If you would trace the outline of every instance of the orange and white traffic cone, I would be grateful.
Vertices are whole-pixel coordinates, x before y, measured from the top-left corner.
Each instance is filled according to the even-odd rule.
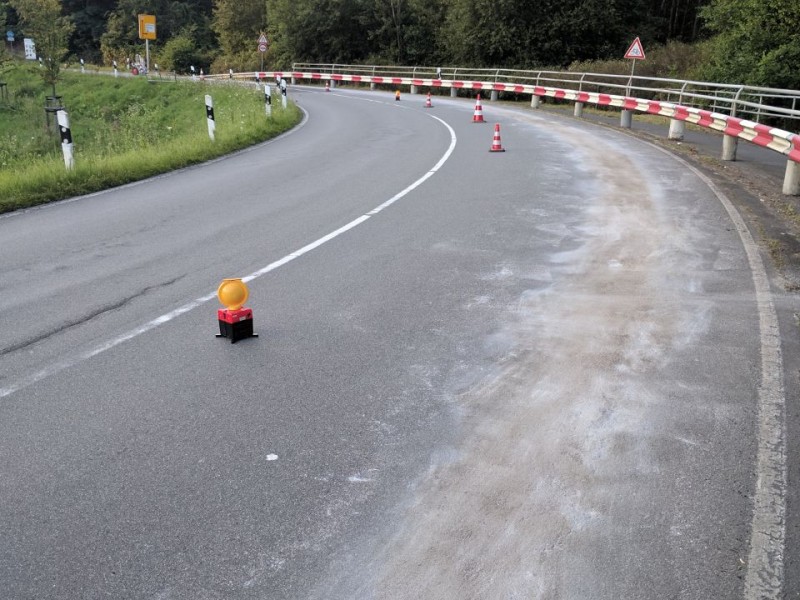
[[[325,88],[325,92],[330,92],[330,82],[328,81],[326,81]]]
[[[427,108],[431,108],[432,106],[431,98],[431,94],[432,93],[428,92],[426,101],[425,106]]]
[[[499,123],[495,125],[492,145],[489,151],[492,152],[505,152],[505,149],[502,147],[501,142],[500,131],[500,127]]]
[[[481,103],[480,94],[478,94],[475,107],[473,118],[473,123],[481,123],[485,122],[483,116]]]

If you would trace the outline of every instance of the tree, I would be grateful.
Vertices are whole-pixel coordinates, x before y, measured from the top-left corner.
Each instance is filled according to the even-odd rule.
[[[20,18],[20,23],[26,35],[33,39],[36,46],[37,53],[42,60],[42,77],[45,83],[52,86],[53,96],[57,95],[54,87],[60,78],[61,63],[68,53],[68,39],[74,28],[70,18],[62,14],[62,6],[60,0],[11,0],[11,4],[16,11]]]
[[[62,0],[64,12],[70,15],[75,25],[75,29],[69,41],[69,53],[77,58],[82,58],[90,62],[97,62],[101,61],[100,44],[101,37],[106,29],[106,21],[109,14],[117,5],[117,0]]]
[[[794,89],[800,89],[800,71],[796,68],[800,61],[800,3],[795,0],[713,0],[701,13],[706,25],[715,35],[711,41],[711,60],[704,73],[705,78],[717,81]]]
[[[210,61],[208,55],[198,48],[195,42],[196,35],[189,29],[177,35],[173,36],[170,40],[166,42],[159,56],[162,67],[179,72],[188,73],[193,65],[198,71],[202,68],[208,73]]]
[[[8,2],[0,0],[0,33],[5,32],[8,16]],[[6,64],[10,61],[11,57],[4,43],[0,49],[0,74],[4,71]]]
[[[216,32],[222,54],[215,62],[218,66],[224,64],[239,70],[246,70],[256,68],[259,58],[256,46],[260,32],[266,30],[266,0],[215,0],[213,15],[212,28]]]
[[[206,53],[211,49],[216,47],[216,39],[210,27],[212,0],[181,1],[165,0],[119,0],[116,7],[108,16],[106,30],[101,39],[101,49],[104,59],[108,62],[113,59],[132,56],[143,51],[144,43],[138,36],[138,14],[156,15],[158,43],[164,43],[176,35],[191,36],[192,42],[197,49]]]

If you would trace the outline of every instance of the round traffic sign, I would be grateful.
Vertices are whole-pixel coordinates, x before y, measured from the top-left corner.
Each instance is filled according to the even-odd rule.
[[[263,43],[260,43],[258,47],[258,50],[261,52],[266,52],[267,48],[267,44]]]

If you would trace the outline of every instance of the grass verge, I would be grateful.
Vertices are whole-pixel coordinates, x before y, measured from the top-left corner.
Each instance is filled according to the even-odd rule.
[[[66,72],[57,92],[70,117],[75,168],[66,170],[59,135],[52,115],[48,126],[44,107],[51,90],[42,83],[35,66],[21,65],[4,74],[9,90],[8,99],[0,103],[0,213],[101,190],[205,161],[265,141],[295,126],[302,119],[300,110],[290,103],[284,111],[279,103],[273,105],[271,118],[265,116],[263,92],[254,85],[215,84],[208,82],[149,82],[143,77],[113,77]],[[206,93],[213,97],[216,129],[214,142],[208,136],[205,103]]]

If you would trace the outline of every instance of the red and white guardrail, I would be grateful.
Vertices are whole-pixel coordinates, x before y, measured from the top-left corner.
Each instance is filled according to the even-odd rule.
[[[795,162],[800,162],[800,135],[756,123],[748,120],[672,103],[640,99],[618,95],[595,93],[523,84],[509,84],[492,82],[427,79],[296,72],[276,72],[272,73],[258,73],[258,77],[287,77],[306,80],[328,80],[361,83],[438,87],[518,93],[549,97],[643,112],[673,118],[716,130],[731,136],[741,138],[761,146],[767,147],[787,156]]]
[[[692,107],[671,103],[610,94],[595,93],[526,84],[517,84],[481,81],[431,79],[408,77],[393,77],[307,72],[291,72],[275,71],[252,73],[257,78],[291,78],[295,80],[332,81],[372,84],[405,85],[423,87],[463,89],[481,91],[511,92],[539,97],[543,96],[583,103],[587,103],[658,115],[712,129],[731,137],[744,140],[780,153],[788,157],[789,161],[784,182],[784,194],[800,195],[800,135],[780,129],[759,124],[752,121]]]

